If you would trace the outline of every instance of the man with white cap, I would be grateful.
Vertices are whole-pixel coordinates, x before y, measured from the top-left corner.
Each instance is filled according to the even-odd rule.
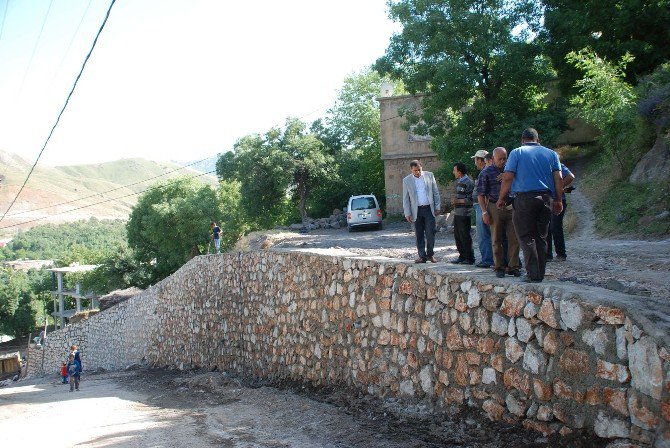
[[[473,203],[476,219],[476,226],[478,245],[481,258],[480,262],[475,265],[480,268],[490,268],[493,264],[493,256],[490,226],[483,222],[482,210],[477,198],[477,187],[479,180],[479,175],[475,181],[475,188],[473,192]],[[477,168],[481,172],[486,167],[486,163],[485,159],[488,154],[487,150],[478,150],[472,158]]]

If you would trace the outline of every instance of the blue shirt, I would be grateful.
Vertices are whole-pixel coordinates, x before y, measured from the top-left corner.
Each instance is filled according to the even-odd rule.
[[[550,191],[555,198],[556,194],[553,176],[553,172],[561,170],[558,154],[554,151],[542,146],[538,143],[524,143],[524,145],[511,151],[507,162],[504,171],[516,173],[511,188],[512,193],[519,193],[535,191]]]

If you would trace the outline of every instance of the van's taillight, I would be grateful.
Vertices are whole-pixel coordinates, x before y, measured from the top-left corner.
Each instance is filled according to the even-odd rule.
[[[377,212],[377,217],[380,217],[381,219],[382,213],[381,209],[378,209]]]
[[[351,220],[352,216],[351,212],[348,212],[347,215],[347,219],[350,220]]]

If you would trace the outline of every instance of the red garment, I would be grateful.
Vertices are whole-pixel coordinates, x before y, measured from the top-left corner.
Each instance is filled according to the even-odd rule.
[[[62,366],[61,369],[61,375],[64,376],[68,376],[68,373],[67,366]]]

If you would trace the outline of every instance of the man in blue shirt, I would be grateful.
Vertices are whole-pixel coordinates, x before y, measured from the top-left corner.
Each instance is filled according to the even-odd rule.
[[[215,222],[211,222],[212,233],[212,237],[214,241],[215,245],[216,254],[220,254],[220,234],[221,230],[219,226],[217,226]]]
[[[510,191],[515,194],[513,224],[523,252],[527,274],[523,279],[527,282],[540,282],[544,279],[546,263],[547,245],[547,238],[552,211],[556,214],[561,214],[563,207],[560,196],[563,190],[560,162],[557,153],[541,145],[537,131],[531,127],[522,132],[521,146],[511,151],[503,175],[502,185],[497,205],[500,210],[505,206],[505,198]]]

